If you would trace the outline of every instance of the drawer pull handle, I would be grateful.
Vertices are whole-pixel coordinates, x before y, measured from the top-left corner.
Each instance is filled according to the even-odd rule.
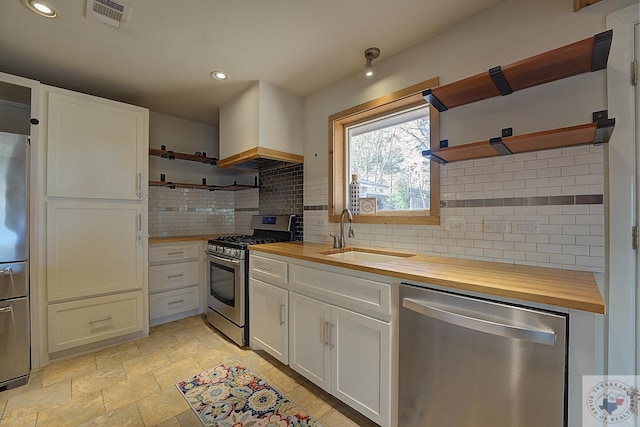
[[[269,267],[256,266],[256,269],[260,271],[269,272],[271,271],[271,268]]]
[[[95,324],[93,323],[107,322],[112,320],[112,318],[111,316],[107,316],[107,317],[100,319],[94,320],[90,320],[89,323],[91,325]]]
[[[182,277],[185,275],[183,274],[178,274],[176,275],[171,275],[167,276],[168,279]]]
[[[184,299],[180,299],[182,300],[173,301],[168,303],[168,305],[170,305],[179,304],[184,302]]]
[[[180,251],[176,252],[169,252],[168,254],[169,256],[176,255],[180,255],[184,253],[184,251]]]
[[[280,307],[280,325],[284,325],[286,321],[286,307],[283,303]]]
[[[9,305],[5,307],[0,307],[0,313],[8,313],[13,311],[13,309],[12,305]]]

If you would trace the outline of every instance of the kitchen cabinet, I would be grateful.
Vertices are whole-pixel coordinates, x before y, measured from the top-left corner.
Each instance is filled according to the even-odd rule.
[[[289,299],[287,269],[287,262],[251,255],[250,260],[249,299],[250,314],[249,319],[249,344],[252,349],[261,349],[271,355],[283,364],[289,364]]]
[[[382,426],[391,426],[392,367],[391,322],[391,280],[382,276],[360,277],[357,272],[309,262],[291,262],[286,258],[260,252],[259,256],[250,252],[250,343],[252,348],[266,351],[323,389]]]
[[[50,200],[47,204],[47,270],[48,298],[50,303],[72,299],[88,297],[132,290],[141,290],[144,286],[145,268],[143,246],[137,239],[138,233],[138,220],[142,214],[140,204],[118,203],[98,203],[86,200]]]
[[[46,285],[49,358],[61,357],[100,346],[103,340],[112,343],[130,338],[138,338],[148,333],[148,272],[147,229],[148,109],[42,85],[42,127],[45,131],[42,139],[47,168],[42,167],[43,181],[39,201],[45,210],[43,241],[47,262]]]
[[[391,284],[356,276],[352,272],[340,271],[290,263],[290,323],[289,327],[290,351],[290,366],[303,376],[377,423],[383,426],[391,426],[391,373],[392,369],[391,346]]]
[[[318,386],[383,426],[390,425],[391,324],[302,295],[290,291],[290,367]]]
[[[47,114],[48,118],[47,133],[47,196],[100,199],[139,200],[143,197],[143,187],[146,177],[146,139],[148,123],[147,110],[80,94],[50,90],[48,94]]]
[[[105,296],[82,299],[48,305],[48,342],[49,352],[54,353],[130,334],[138,332],[144,328],[143,291],[134,291]]]
[[[151,244],[149,248],[149,309],[150,325],[155,325],[183,318],[201,312],[201,297],[203,293],[201,275],[202,270],[200,256],[202,243],[198,242]]]
[[[497,66],[484,73],[479,74],[423,92],[424,99],[441,112],[460,106],[497,96],[504,96],[520,90],[584,73],[606,69],[614,31],[610,30],[586,39],[502,67]],[[449,147],[446,140],[440,142],[439,146],[423,151],[423,155],[433,161],[442,164],[450,162],[506,155],[579,145],[608,143],[615,124],[615,119],[609,118],[606,110],[593,112],[593,122],[579,125],[515,136],[511,128],[502,129],[500,136],[483,141]]]

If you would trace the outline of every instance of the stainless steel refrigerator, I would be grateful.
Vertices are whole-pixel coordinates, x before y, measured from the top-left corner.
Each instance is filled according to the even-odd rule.
[[[0,391],[26,384],[30,368],[29,286],[28,249],[28,173],[29,145],[27,136],[0,132]]]

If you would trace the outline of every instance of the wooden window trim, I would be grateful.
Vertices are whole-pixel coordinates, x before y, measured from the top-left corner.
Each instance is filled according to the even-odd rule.
[[[421,92],[427,89],[437,87],[440,79],[436,77],[331,115],[328,120],[329,150],[329,173],[328,194],[329,222],[340,222],[340,213],[345,207],[347,180],[344,171],[344,161],[345,157],[344,148],[345,128],[349,126],[416,106],[426,104]],[[440,165],[432,161],[430,168],[430,175],[431,189],[429,210],[422,210],[378,213],[374,215],[354,215],[354,222],[359,223],[396,224],[424,224],[435,225],[440,224]],[[439,140],[439,111],[430,105],[430,141],[437,144]]]

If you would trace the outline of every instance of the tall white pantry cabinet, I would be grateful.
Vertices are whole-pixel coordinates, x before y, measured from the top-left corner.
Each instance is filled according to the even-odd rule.
[[[50,359],[114,343],[129,337],[140,337],[148,334],[147,236],[148,176],[148,109],[42,85],[42,112],[43,156],[46,157],[43,186],[46,209],[45,229],[47,325],[47,348]]]

